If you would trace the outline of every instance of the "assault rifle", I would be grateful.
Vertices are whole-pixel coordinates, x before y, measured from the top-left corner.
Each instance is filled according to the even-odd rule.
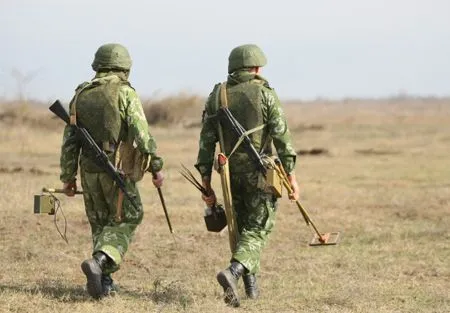
[[[257,151],[253,145],[250,138],[246,133],[246,131],[241,124],[237,121],[228,108],[228,107],[223,106],[219,108],[220,116],[224,117],[230,124],[234,133],[238,136],[238,140],[242,140],[242,143],[252,161],[256,165],[258,170],[266,177],[267,171],[261,156]]]
[[[103,168],[104,171],[110,176],[130,202],[137,211],[139,208],[135,201],[135,199],[127,192],[125,182],[123,177],[116,168],[110,161],[108,157],[105,152],[101,149],[99,147],[90,134],[87,129],[83,127],[80,123],[73,125],[81,136],[85,143],[94,154],[96,163]],[[70,124],[70,118],[68,114],[58,99],[48,108],[52,112],[67,124]]]

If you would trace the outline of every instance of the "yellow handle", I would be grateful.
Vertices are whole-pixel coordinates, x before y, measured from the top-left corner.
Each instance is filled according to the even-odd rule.
[[[60,189],[50,188],[43,187],[42,190],[42,192],[55,193],[65,193],[64,189]],[[76,191],[75,194],[83,194],[83,191]]]
[[[282,180],[284,186],[285,186],[289,193],[293,193],[293,189],[288,179],[287,174],[284,169],[279,159],[275,160],[276,168],[277,172]],[[307,212],[302,206],[298,200],[296,200],[297,207],[298,207],[307,225],[311,225],[315,231],[319,238],[320,243],[321,242],[325,242],[325,238],[322,235],[318,230],[310,218]]]

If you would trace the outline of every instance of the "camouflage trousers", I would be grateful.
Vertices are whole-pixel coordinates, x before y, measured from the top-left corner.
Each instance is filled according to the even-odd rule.
[[[135,209],[125,195],[123,199],[122,212],[122,217],[120,221],[116,221],[117,204],[119,188],[114,183],[112,179],[104,172],[98,173],[92,173],[81,170],[81,183],[84,193],[84,199],[86,214],[90,224],[91,228],[93,244],[93,253],[100,251],[109,256],[113,262],[104,272],[107,274],[112,273],[118,270],[138,225],[142,222],[143,216],[143,210],[139,193],[135,183],[127,179],[126,182],[126,188],[129,194],[134,197],[139,209]]]
[[[276,198],[270,193],[265,192],[257,187],[258,183],[258,178],[260,174],[256,172],[230,175],[233,205],[238,226],[239,236],[236,249],[231,258],[240,262],[249,272],[249,274],[254,274],[258,272],[260,267],[260,259],[261,253],[275,224]]]

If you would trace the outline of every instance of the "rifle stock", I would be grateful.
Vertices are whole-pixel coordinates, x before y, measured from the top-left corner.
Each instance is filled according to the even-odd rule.
[[[67,124],[70,124],[70,118],[68,114],[58,99],[49,107],[49,109],[52,112]]]

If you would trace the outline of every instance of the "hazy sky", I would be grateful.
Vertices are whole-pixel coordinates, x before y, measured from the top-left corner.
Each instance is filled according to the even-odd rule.
[[[450,0],[293,0],[249,1],[243,0],[213,1],[199,0],[173,1],[64,0],[0,0],[0,97],[13,97],[19,94],[18,80],[27,96],[43,100],[70,99],[76,85],[93,77],[91,65],[95,51],[103,43],[120,42],[129,49],[133,62],[130,80],[141,96],[162,95],[184,91],[207,95],[215,82],[226,80],[228,54],[233,47],[246,43],[256,43],[262,47],[269,59],[263,73],[282,99],[324,97],[339,98],[349,96],[383,97],[402,92],[420,95],[450,95]]]

